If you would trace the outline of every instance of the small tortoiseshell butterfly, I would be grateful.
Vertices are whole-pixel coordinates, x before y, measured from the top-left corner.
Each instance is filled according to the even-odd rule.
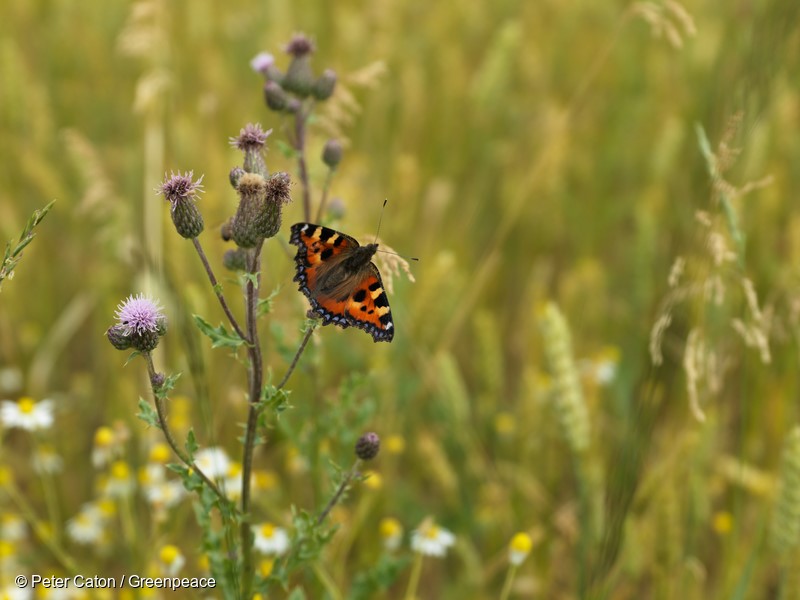
[[[290,243],[297,245],[295,281],[299,282],[299,288],[309,300],[313,311],[321,317],[325,325],[333,323],[343,328],[353,326],[364,330],[371,334],[375,342],[381,341],[392,342],[394,328],[387,296],[384,290],[379,270],[371,261],[379,245],[375,243],[362,246],[353,238],[324,226],[307,223],[297,223],[291,227]]]

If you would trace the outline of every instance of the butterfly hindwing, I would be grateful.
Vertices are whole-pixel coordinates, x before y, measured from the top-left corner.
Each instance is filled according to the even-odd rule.
[[[394,328],[387,296],[384,289],[378,268],[368,260],[375,253],[376,245],[361,246],[351,237],[326,227],[307,223],[299,223],[292,226],[290,242],[297,246],[295,281],[311,303],[312,310],[322,318],[324,324],[333,323],[343,328],[354,326],[369,332],[375,341],[392,341]]]

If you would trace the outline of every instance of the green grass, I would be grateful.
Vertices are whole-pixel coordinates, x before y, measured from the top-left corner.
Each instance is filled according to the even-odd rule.
[[[356,330],[320,329],[289,383],[291,403],[256,454],[256,468],[277,479],[254,497],[254,518],[291,526],[291,505],[316,513],[336,491],[337,471],[352,465],[352,444],[363,431],[376,430],[385,442],[371,484],[357,484],[332,514],[340,527],[318,561],[293,574],[289,583],[310,598],[349,597],[355,578],[378,562],[381,518],[396,517],[408,533],[429,516],[458,536],[445,560],[426,559],[421,571],[420,598],[495,598],[504,584],[508,543],[518,530],[534,538],[532,554],[517,570],[511,598],[759,598],[798,585],[789,559],[774,552],[767,540],[784,439],[798,421],[800,215],[794,201],[800,183],[797,85],[800,69],[799,5],[793,0],[758,1],[736,6],[686,0],[696,35],[669,3],[443,2],[210,2],[5,2],[0,9],[0,241],[17,240],[32,212],[57,199],[0,298],[0,399],[54,398],[57,424],[38,439],[17,430],[6,430],[0,463],[10,469],[27,514],[11,494],[0,497],[1,510],[50,523],[82,573],[107,576],[153,569],[153,548],[175,543],[187,558],[186,573],[198,574],[199,534],[189,499],[158,523],[140,496],[117,517],[132,520],[104,554],[76,546],[63,532],[63,524],[97,494],[104,470],[91,466],[92,439],[99,426],[115,426],[129,433],[119,451],[133,468],[142,466],[159,435],[136,418],[137,398],[149,396],[142,365],[113,350],[103,337],[120,299],[146,289],[162,298],[172,328],[155,354],[157,368],[183,372],[171,410],[179,432],[192,425],[202,446],[222,445],[236,457],[247,407],[244,367],[225,350],[213,350],[191,325],[195,312],[215,326],[224,319],[190,243],[174,234],[163,198],[153,195],[166,170],[205,174],[201,207],[207,226],[201,240],[238,316],[243,312],[234,277],[219,267],[226,245],[216,232],[237,207],[227,174],[242,158],[227,142],[249,121],[274,129],[267,161],[271,170],[297,171],[279,149],[282,121],[264,106],[261,79],[247,64],[259,50],[271,51],[285,68],[282,45],[298,30],[316,40],[315,69],[334,68],[342,84],[333,99],[320,107],[309,138],[310,175],[317,197],[327,175],[318,155],[331,134],[347,141],[330,196],[342,198],[344,214],[330,225],[370,242],[386,197],[381,238],[396,251],[422,259],[412,265],[415,283],[399,275],[389,296],[397,330],[393,344],[376,344]],[[281,378],[300,340],[306,303],[294,283],[287,228],[303,218],[298,183],[281,232],[264,250],[263,296],[281,286],[263,329],[264,357],[274,382]],[[562,429],[557,382],[540,328],[541,306],[552,301],[565,318],[590,426],[589,447],[578,461]],[[29,525],[27,538],[12,545],[22,568],[1,571],[0,585],[10,585],[15,572],[68,572]],[[46,442],[65,462],[49,493],[30,467],[30,452]],[[664,362],[653,365],[651,331],[665,313],[672,319],[660,341]],[[374,597],[403,598],[412,566],[406,560],[389,592]],[[605,360],[615,363],[614,380],[602,385],[590,367]],[[667,281],[678,256],[686,265],[674,286]],[[385,441],[400,435],[405,450],[392,452]],[[408,534],[398,555],[408,558]]]

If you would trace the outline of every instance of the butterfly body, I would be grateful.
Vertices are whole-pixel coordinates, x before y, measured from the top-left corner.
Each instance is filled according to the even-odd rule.
[[[296,258],[296,274],[294,279],[311,303],[312,311],[321,317],[324,324],[332,323],[344,328],[354,326],[369,332],[375,341],[392,341],[394,328],[387,296],[383,288],[379,270],[371,261],[378,248],[375,243],[362,246],[353,238],[324,226],[307,223],[297,223],[291,227],[290,242],[298,247]]]

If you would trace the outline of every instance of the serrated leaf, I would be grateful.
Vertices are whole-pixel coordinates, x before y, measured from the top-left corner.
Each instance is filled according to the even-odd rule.
[[[280,284],[265,298],[258,300],[256,311],[257,317],[260,317],[271,312],[272,311],[274,298],[276,297],[280,290]]]
[[[185,449],[186,449],[190,459],[193,461],[194,460],[194,456],[197,451],[199,447],[193,430],[191,427],[188,432],[187,437],[185,444]]]
[[[136,414],[138,418],[144,421],[149,425],[160,429],[160,424],[156,410],[148,402],[141,398],[140,397],[138,405],[140,412]]]
[[[174,388],[177,381],[181,377],[181,372],[177,372],[179,373],[171,374],[166,376],[164,382],[158,389],[154,390],[154,392],[158,399],[162,400],[166,400],[169,394]]]
[[[205,335],[211,339],[212,343],[212,348],[225,347],[237,349],[246,342],[234,332],[228,332],[221,323],[216,329],[212,326],[199,315],[193,315],[193,318],[199,330]]]

